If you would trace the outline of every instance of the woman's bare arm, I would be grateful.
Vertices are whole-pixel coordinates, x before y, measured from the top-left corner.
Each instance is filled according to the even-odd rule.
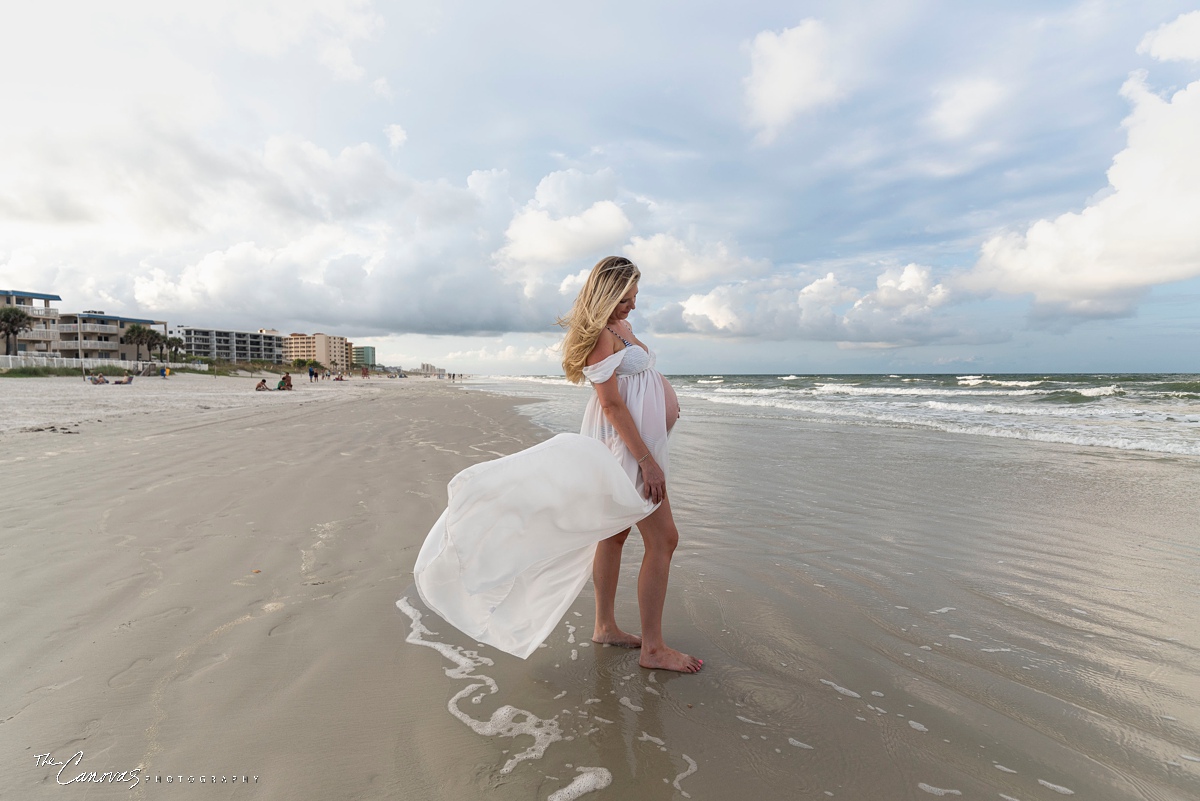
[[[618,377],[614,374],[608,381],[593,384],[598,399],[607,420],[621,437],[626,446],[640,463],[646,497],[654,503],[661,503],[666,495],[665,475],[641,437],[632,417],[618,390]],[[613,337],[603,335],[586,362],[592,366],[615,352]]]

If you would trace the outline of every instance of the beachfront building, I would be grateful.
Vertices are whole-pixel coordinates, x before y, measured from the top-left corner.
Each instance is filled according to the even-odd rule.
[[[0,307],[16,307],[26,312],[32,320],[33,328],[19,334],[16,339],[16,350],[18,355],[45,356],[58,356],[59,325],[59,310],[51,306],[51,302],[62,302],[59,295],[13,290],[0,290]]]
[[[210,329],[206,329],[190,326],[180,326],[172,330],[171,335],[184,340],[183,351],[189,355],[231,362],[264,361],[274,363],[282,363],[284,359],[283,338],[278,331],[260,329],[256,332]]]
[[[417,375],[426,377],[445,378],[446,374],[446,370],[429,363],[422,363],[419,369],[415,370],[409,370],[408,373],[412,375]]]
[[[77,313],[64,313],[59,316],[57,347],[63,357],[71,358],[137,361],[139,357],[150,358],[147,347],[123,342],[123,334],[129,326],[136,324],[158,330],[165,338],[168,328],[167,322],[148,319],[132,318],[107,314],[103,311],[88,310]]]
[[[300,333],[293,333],[283,339],[283,358],[285,362],[291,363],[298,359],[308,361],[313,360],[332,370],[347,370],[350,366],[354,346],[344,337],[328,335],[323,333],[306,334]]]
[[[376,366],[376,349],[372,346],[353,347],[352,366],[363,366],[373,368]]]

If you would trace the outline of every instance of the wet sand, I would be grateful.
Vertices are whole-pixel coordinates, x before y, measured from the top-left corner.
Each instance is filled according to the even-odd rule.
[[[165,777],[217,777],[218,787],[180,789],[191,797],[366,799],[562,798],[570,786],[590,798],[989,798],[1188,799],[1200,796],[1200,649],[1195,462],[908,431],[811,425],[783,433],[770,420],[711,420],[688,411],[672,445],[672,497],[683,535],[668,597],[667,641],[706,660],[701,675],[681,676],[638,669],[636,652],[590,644],[590,587],[541,650],[526,662],[479,647],[423,611],[410,582],[415,552],[445,503],[445,482],[461,468],[548,437],[505,399],[441,383],[410,381],[289,397],[263,397],[227,408],[164,409],[153,415],[41,413],[39,430],[0,433],[3,586],[0,745],[13,798],[61,798],[55,766],[37,765],[37,754],[84,757],[60,775],[139,769],[139,784],[92,784],[88,798],[146,798],[166,793]],[[635,628],[638,545],[630,538],[618,599],[618,616]]]
[[[171,378],[178,389],[225,386],[237,407],[221,409],[158,408],[156,414],[105,414],[76,403],[66,410],[30,412],[35,431],[9,431],[0,437],[2,599],[0,669],[4,701],[0,722],[5,798],[153,798],[164,794],[167,777],[216,777],[219,787],[193,791],[188,797],[279,799],[461,798],[462,758],[474,749],[484,764],[485,743],[456,744],[462,726],[446,714],[444,676],[426,666],[426,653],[405,643],[406,621],[393,604],[409,582],[417,547],[444,504],[446,478],[470,463],[519,448],[533,431],[508,403],[464,394],[454,387],[430,381],[359,382],[341,395],[300,385],[294,395],[252,393],[254,379]],[[1,379],[0,390],[36,394],[39,381],[52,398],[73,391],[73,379]],[[141,779],[79,787],[56,786],[85,771],[134,771]],[[38,754],[63,763],[82,750],[80,765],[38,766]]]

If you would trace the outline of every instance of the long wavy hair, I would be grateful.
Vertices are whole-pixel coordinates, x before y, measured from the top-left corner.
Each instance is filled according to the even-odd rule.
[[[556,321],[566,331],[562,347],[563,357],[562,365],[567,379],[573,383],[582,383],[584,379],[582,369],[613,312],[624,295],[640,278],[640,270],[631,260],[619,256],[609,256],[601,260],[593,267],[570,312]]]

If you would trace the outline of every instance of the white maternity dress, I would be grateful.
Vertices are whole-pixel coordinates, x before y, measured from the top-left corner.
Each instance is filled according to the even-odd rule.
[[[448,483],[448,506],[425,539],[413,570],[418,593],[428,608],[472,638],[526,659],[553,630],[590,577],[596,544],[643,519],[658,507],[644,498],[637,461],[606,418],[594,393],[585,411],[581,434],[561,434],[526,450],[465,469]],[[642,438],[666,473],[668,461],[664,379],[654,368],[655,356],[637,345],[631,344],[583,372],[592,383],[602,383],[617,374],[619,390]]]

